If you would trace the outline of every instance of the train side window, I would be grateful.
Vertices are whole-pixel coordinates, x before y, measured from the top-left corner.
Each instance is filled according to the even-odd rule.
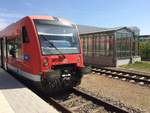
[[[23,43],[28,43],[29,41],[29,39],[26,27],[22,27],[22,33]]]
[[[8,41],[7,43],[7,47],[8,57],[11,56],[16,57],[16,53],[15,49],[16,51],[16,46],[13,44],[15,43],[13,39],[12,41]]]
[[[8,57],[11,56],[14,58],[21,58],[22,51],[21,50],[20,38],[15,38],[17,39],[9,40],[8,39],[7,46]]]

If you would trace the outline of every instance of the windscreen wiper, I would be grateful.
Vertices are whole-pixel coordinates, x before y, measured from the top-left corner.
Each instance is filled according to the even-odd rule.
[[[63,56],[63,58],[66,58],[65,55],[51,42],[48,39],[41,35],[41,36],[45,41],[47,41],[49,45],[50,48],[51,46],[54,47],[60,53],[60,55],[62,55]],[[50,45],[52,45],[50,46]]]

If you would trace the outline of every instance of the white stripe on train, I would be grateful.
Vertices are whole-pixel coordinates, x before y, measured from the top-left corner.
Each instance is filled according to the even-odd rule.
[[[36,75],[29,73],[26,72],[18,69],[15,67],[9,64],[7,65],[8,67],[8,69],[26,78],[33,81],[37,82],[41,81],[41,76],[40,75]]]

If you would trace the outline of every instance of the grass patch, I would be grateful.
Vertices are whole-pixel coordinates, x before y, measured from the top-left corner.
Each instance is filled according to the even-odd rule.
[[[150,72],[150,62],[135,62],[134,64],[130,64],[121,66],[121,67],[129,69],[133,69],[139,71],[143,71]]]

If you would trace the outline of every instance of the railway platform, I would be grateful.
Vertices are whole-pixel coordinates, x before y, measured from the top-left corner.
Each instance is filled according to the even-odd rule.
[[[4,71],[4,70],[0,68],[0,113],[58,113],[58,111],[43,100],[35,94],[25,86],[15,79],[8,73]]]

